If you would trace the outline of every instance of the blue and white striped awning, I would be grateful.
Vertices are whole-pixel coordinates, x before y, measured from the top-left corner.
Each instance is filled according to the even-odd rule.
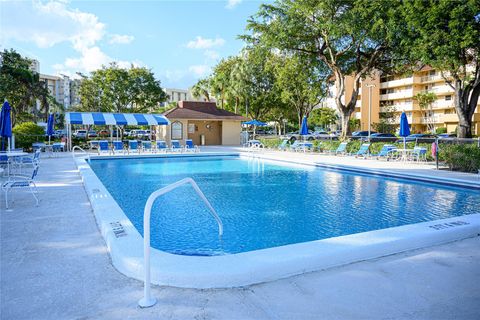
[[[80,112],[70,112],[66,114],[65,119],[67,124],[99,125],[166,125],[170,124],[169,120],[164,115],[158,114],[150,114],[108,113],[94,112],[90,113]]]

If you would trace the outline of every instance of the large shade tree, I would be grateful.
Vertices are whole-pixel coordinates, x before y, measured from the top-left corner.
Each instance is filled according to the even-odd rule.
[[[463,138],[472,137],[472,118],[478,103],[480,92],[480,2],[476,0],[464,0],[460,1],[444,0],[417,0],[404,2],[404,20],[408,26],[400,49],[400,54],[408,55],[412,62],[419,61],[440,70],[448,85],[452,87],[455,91],[454,99],[455,107],[459,120],[458,137]]]
[[[282,101],[286,104],[293,107],[296,111],[299,128],[304,116],[309,116],[314,107],[318,105],[325,96],[326,88],[326,79],[325,75],[316,63],[307,57],[300,55],[286,55],[284,56],[279,56],[278,60],[272,66],[275,76],[275,84],[281,96]]]
[[[144,68],[132,67],[128,69],[120,68],[117,64],[113,63],[106,67],[92,72],[91,77],[83,79],[80,86],[79,92],[81,104],[79,109],[85,111],[118,112],[135,113],[149,112],[157,108],[158,104],[166,100],[166,94],[161,87],[159,80],[155,79],[154,75],[151,70]]]
[[[390,50],[398,40],[396,29],[402,26],[398,18],[398,6],[401,1],[393,0],[278,0],[271,4],[262,5],[260,11],[248,22],[248,27],[251,31],[251,35],[243,36],[246,40],[282,50],[306,54],[317,60],[328,68],[336,89],[335,102],[341,117],[342,127],[342,134],[344,138],[350,131],[349,119],[354,111],[360,87],[361,79],[367,76],[376,68],[381,69],[390,64]],[[353,85],[350,92],[346,92],[346,76],[353,76]]]
[[[44,81],[40,81],[39,74],[31,70],[32,60],[22,56],[13,49],[7,50],[7,49],[0,53],[0,98],[8,100],[12,107],[12,125],[15,126],[17,122],[29,121],[46,120],[46,116],[50,110],[50,106],[53,105],[60,108],[50,95]],[[40,103],[40,110],[36,109],[37,101]]]

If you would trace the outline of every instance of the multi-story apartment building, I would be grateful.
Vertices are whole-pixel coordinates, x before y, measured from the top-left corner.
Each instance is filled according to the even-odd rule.
[[[396,116],[395,121],[399,123],[400,116],[402,112],[406,113],[412,132],[423,132],[427,131],[427,124],[430,123],[436,128],[445,127],[448,132],[454,132],[458,124],[458,118],[454,106],[454,91],[445,81],[441,74],[436,70],[429,67],[425,67],[407,76],[384,76],[378,75],[372,78],[365,79],[362,83],[360,92],[354,117],[360,119],[362,130],[368,130],[368,122],[370,91],[371,89],[371,123],[378,123],[380,118],[380,113],[385,111],[386,106],[393,106],[395,111]],[[427,110],[421,109],[414,95],[420,92],[431,92],[436,95],[436,99],[433,103],[431,113]],[[478,106],[473,117],[472,134],[480,135],[480,108]],[[353,83],[353,78],[347,78],[346,85],[347,98],[351,90]],[[373,85],[370,89],[367,85]]]
[[[68,76],[63,75],[61,76],[57,76],[42,74],[40,74],[40,81],[44,81],[50,93],[55,99],[58,103],[62,104],[67,110],[71,105],[70,94],[70,84],[71,82]]]
[[[167,100],[163,103],[160,105],[164,106],[170,104],[168,103],[183,101],[190,100],[189,97],[189,91],[184,89],[166,88],[164,88],[164,90],[167,95]]]

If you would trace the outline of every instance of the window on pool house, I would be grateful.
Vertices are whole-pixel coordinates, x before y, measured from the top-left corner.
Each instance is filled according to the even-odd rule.
[[[183,131],[183,124],[180,122],[176,121],[171,124],[171,139],[174,140],[180,140],[184,137],[182,137]]]

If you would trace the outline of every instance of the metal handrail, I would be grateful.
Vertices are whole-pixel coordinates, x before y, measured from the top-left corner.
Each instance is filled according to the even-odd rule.
[[[80,150],[87,155],[88,160],[90,163],[90,154],[84,150],[84,149],[79,146],[74,146],[72,149],[71,154],[72,152],[72,158],[75,158],[75,149],[79,149]]]
[[[211,214],[215,219],[218,225],[219,238],[223,235],[223,224],[217,213],[205,196],[196,183],[192,178],[186,178],[171,184],[152,193],[147,200],[144,211],[144,270],[145,274],[144,287],[144,297],[138,301],[139,307],[145,308],[150,307],[156,304],[156,298],[151,297],[150,286],[150,220],[152,206],[157,198],[185,184],[191,184],[193,188],[209,209]]]

